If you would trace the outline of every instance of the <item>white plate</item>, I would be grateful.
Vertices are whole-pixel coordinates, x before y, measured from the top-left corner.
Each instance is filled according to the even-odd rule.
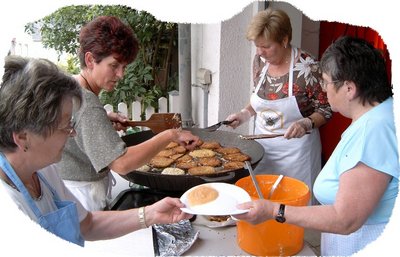
[[[232,184],[224,183],[205,183],[197,186],[190,189],[183,194],[180,199],[187,207],[180,209],[185,212],[190,214],[203,215],[231,215],[240,214],[248,212],[248,210],[238,209],[236,207],[238,204],[246,202],[251,201],[251,198],[247,192],[243,189],[239,187]],[[188,193],[196,188],[205,185],[209,186],[217,190],[219,194],[217,199],[205,204],[189,207],[187,197]]]

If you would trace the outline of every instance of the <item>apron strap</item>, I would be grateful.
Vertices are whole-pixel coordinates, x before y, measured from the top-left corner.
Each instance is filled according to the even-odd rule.
[[[288,86],[289,88],[288,97],[291,97],[293,94],[293,73],[294,59],[296,55],[297,57],[297,48],[293,48],[292,46],[291,57],[291,59],[289,73],[289,77]]]
[[[289,70],[289,78],[288,85],[289,89],[288,94],[289,97],[293,95],[293,70],[295,55],[296,57],[298,52],[297,48],[293,47],[292,46],[291,54],[291,58]],[[258,92],[261,86],[261,85],[265,83],[267,71],[269,66],[269,63],[265,63],[267,64],[264,66],[260,75],[260,79],[255,90],[255,95]]]
[[[107,196],[110,200],[112,197],[112,186],[113,188],[116,184],[116,180],[111,171],[111,169],[108,173],[108,185]]]
[[[38,172],[37,174],[39,178],[47,187],[51,192],[53,195],[56,201],[57,200],[61,200],[58,195],[56,191],[48,182],[42,174]]]

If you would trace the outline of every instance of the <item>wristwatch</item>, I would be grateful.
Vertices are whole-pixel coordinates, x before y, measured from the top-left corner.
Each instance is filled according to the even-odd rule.
[[[280,223],[284,223],[286,220],[286,218],[284,216],[285,209],[285,205],[283,204],[281,204],[279,208],[278,213],[275,218],[276,221]]]

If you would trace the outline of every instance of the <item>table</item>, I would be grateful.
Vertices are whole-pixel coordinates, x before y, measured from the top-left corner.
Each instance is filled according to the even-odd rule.
[[[200,231],[199,237],[189,250],[184,253],[184,256],[235,256],[245,255],[249,256],[250,254],[241,249],[236,242],[236,226],[232,226],[216,228],[210,228],[203,225],[199,225],[195,221],[192,225],[196,231]],[[153,238],[152,229],[148,228],[137,231],[116,239],[91,242],[85,242],[85,250],[95,252],[105,256],[154,256]],[[129,188],[129,182],[118,175],[119,174],[114,173],[117,182],[115,187],[113,189],[113,196],[115,197],[124,190]],[[303,248],[297,255],[302,256],[315,256],[315,254],[309,246],[305,242]]]
[[[244,255],[249,256],[249,254],[241,249],[236,242],[236,227],[232,226],[219,228],[210,228],[199,225],[193,225],[194,229],[200,231],[199,237],[190,249],[184,253],[184,256],[237,256]],[[110,240],[91,242],[86,242],[85,248],[90,251],[94,251],[111,256],[154,256],[153,240],[151,228],[148,228],[134,232],[120,238]],[[303,249],[296,255],[301,256],[315,256],[315,254],[309,246],[305,242]]]

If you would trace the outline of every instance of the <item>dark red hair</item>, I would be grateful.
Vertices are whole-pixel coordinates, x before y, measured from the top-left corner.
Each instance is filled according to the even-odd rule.
[[[139,44],[132,29],[118,18],[113,16],[99,16],[81,28],[79,39],[80,47],[79,54],[79,58],[82,68],[86,67],[85,58],[85,53],[90,52],[92,53],[97,64],[105,58],[111,55],[115,57],[117,61],[127,64],[131,63],[136,58],[139,48]]]

